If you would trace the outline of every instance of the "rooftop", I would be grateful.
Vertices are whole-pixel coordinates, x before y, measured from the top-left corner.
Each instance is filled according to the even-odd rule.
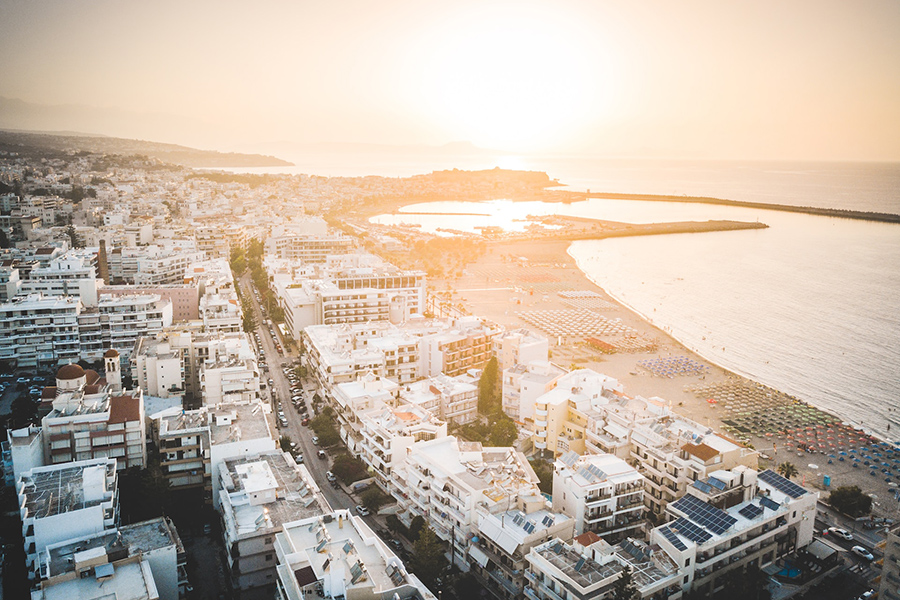
[[[21,506],[26,509],[28,518],[43,518],[91,507],[113,500],[113,490],[107,487],[107,478],[115,478],[116,460],[111,458],[81,461],[55,466],[37,467],[21,476],[18,486],[20,496],[25,496]]]

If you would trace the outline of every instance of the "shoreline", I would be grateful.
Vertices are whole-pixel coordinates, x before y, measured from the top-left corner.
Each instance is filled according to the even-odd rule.
[[[780,434],[763,434],[762,430],[743,433],[734,431],[739,412],[724,404],[712,404],[703,399],[716,387],[757,392],[776,397],[779,403],[770,413],[793,407],[821,418],[825,414],[833,423],[850,424],[844,419],[717,363],[687,345],[596,283],[583,271],[569,251],[573,240],[545,239],[536,241],[514,240],[489,242],[485,254],[469,265],[461,277],[435,280],[433,288],[435,294],[450,292],[453,303],[462,303],[469,312],[509,328],[528,328],[547,337],[551,345],[551,361],[566,367],[586,367],[615,378],[628,396],[661,397],[672,411],[707,426],[732,439],[739,437],[770,458],[760,458],[760,469],[773,468],[782,462],[792,462],[801,474],[796,480],[809,488],[821,491],[826,498],[827,490],[842,485],[856,485],[879,498],[890,499],[890,489],[884,476],[872,477],[868,469],[837,456],[838,448],[820,449],[811,444],[812,452],[800,452]],[[565,290],[591,291],[595,293],[602,308],[590,309],[599,315],[633,329],[640,336],[657,340],[657,346],[651,351],[623,351],[604,355],[586,343],[583,335],[555,336],[523,319],[525,313],[549,310],[578,310],[556,293]],[[637,366],[638,361],[677,356],[684,356],[707,367],[706,374],[668,378],[651,375]],[[868,444],[882,440],[869,432],[856,434]],[[882,515],[889,507],[877,505],[873,513]],[[823,475],[831,476],[831,488],[823,486]]]

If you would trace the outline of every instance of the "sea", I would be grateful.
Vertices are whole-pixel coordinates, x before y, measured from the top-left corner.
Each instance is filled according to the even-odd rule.
[[[604,193],[704,196],[732,200],[900,214],[900,163],[839,163],[609,159],[573,156],[532,157],[510,156],[428,157],[374,157],[368,163],[358,155],[342,163],[333,157],[298,162],[297,172],[331,175],[407,176],[447,168],[513,168],[545,171],[572,190],[590,191],[590,200],[568,204],[532,202],[516,203],[500,198],[491,202],[447,202],[403,207],[405,212],[441,212],[441,216],[414,214],[376,216],[373,220],[385,224],[414,224],[422,230],[448,235],[448,230],[477,231],[476,226],[494,225],[511,230],[523,230],[532,215],[558,214],[634,223],[721,219],[764,222],[768,229],[655,236],[574,242],[568,250],[584,273],[607,292],[712,362],[804,400],[890,441],[900,441],[900,225],[731,206],[606,199]],[[449,215],[445,213],[477,213],[489,216]]]

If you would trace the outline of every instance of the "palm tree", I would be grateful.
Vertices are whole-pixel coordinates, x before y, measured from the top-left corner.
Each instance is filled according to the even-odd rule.
[[[798,475],[799,473],[798,469],[790,462],[784,462],[779,464],[777,468],[777,472],[785,478],[790,479],[794,476]]]

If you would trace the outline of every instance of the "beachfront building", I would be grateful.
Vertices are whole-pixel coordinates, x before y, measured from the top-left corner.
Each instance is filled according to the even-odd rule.
[[[401,387],[399,394],[400,401],[406,404],[420,407],[431,412],[442,420],[456,424],[465,424],[474,421],[477,417],[478,387],[469,382],[443,375],[438,375]]]
[[[887,600],[900,600],[900,524],[895,524],[887,530],[886,538],[884,543],[881,580],[878,592],[878,597]]]
[[[708,477],[692,482],[684,496],[666,506],[667,523],[653,529],[650,535],[650,544],[659,546],[682,570],[682,582],[685,592],[692,592],[704,597],[713,597],[737,571],[752,566],[762,569],[784,556],[809,545],[813,539],[818,494],[807,490],[770,470],[759,473],[743,466],[732,469],[713,471]]]
[[[50,545],[39,557],[39,579],[32,594],[32,599],[113,598],[177,600],[185,595],[188,584],[186,573],[186,553],[175,526],[168,518],[161,517],[118,528],[113,531],[81,537]]]
[[[436,600],[434,596],[415,575],[408,571],[401,560],[382,542],[362,519],[346,510],[339,510],[334,512],[298,520],[285,524],[282,531],[275,535],[278,581],[278,600],[300,600],[312,596],[333,600],[344,598],[356,600]]]
[[[580,456],[571,450],[555,461],[553,477],[553,510],[573,517],[576,536],[588,531],[599,534],[608,541],[614,541],[633,536],[639,536],[639,530],[643,523],[644,501],[644,478],[636,469],[623,460],[609,454]]]
[[[617,380],[588,369],[578,369],[558,378],[553,389],[538,397],[535,403],[533,444],[536,449],[553,456],[559,456],[571,450],[579,454],[585,454],[585,437],[590,421],[600,417],[600,410],[621,387]]]
[[[405,461],[395,465],[392,471],[391,493],[398,502],[398,517],[407,524],[416,516],[422,516],[440,538],[449,544],[450,559],[460,568],[469,569],[470,543],[473,537],[479,535],[479,519],[481,514],[498,514],[517,510],[526,515],[549,509],[537,486],[538,479],[524,455],[511,448],[485,448],[479,443],[464,442],[451,435],[413,444],[409,449]],[[572,519],[558,514],[560,524],[567,523],[571,532]]]
[[[493,352],[498,360],[498,365],[501,372],[521,364],[526,365],[534,361],[549,361],[549,343],[547,338],[525,329],[503,331],[492,339]]]
[[[630,459],[637,461],[639,470],[645,477],[645,501],[649,510],[656,514],[661,514],[667,504],[682,496],[693,481],[707,477],[712,471],[732,469],[741,466],[754,469],[758,466],[758,453],[714,432],[710,429],[690,420],[669,413],[648,424],[637,426],[630,432],[631,450]]]
[[[278,579],[275,539],[286,523],[313,518],[328,512],[329,508],[313,478],[303,465],[297,465],[289,454],[279,450],[227,459],[219,467],[216,487],[221,489],[219,510],[223,525],[222,530],[231,578],[232,588],[238,591],[241,597],[273,597],[276,592]]]
[[[26,557],[26,566],[31,579],[39,578],[39,556],[51,545],[87,535],[114,531],[118,523],[117,467],[115,458],[99,458],[57,465],[41,466],[24,473],[16,483],[16,489]]]
[[[534,426],[535,406],[539,397],[554,389],[560,378],[567,373],[565,369],[546,360],[534,360],[527,363],[519,363],[502,370],[502,388],[501,405],[503,412],[518,423],[522,424],[533,430]]]
[[[119,469],[133,467],[144,468],[147,464],[146,432],[142,390],[115,391],[112,385],[92,370],[85,370],[77,364],[69,364],[59,369],[56,378],[56,385],[43,388],[42,403],[48,411],[42,419],[41,432],[45,464],[56,464],[105,457],[115,458]]]
[[[639,598],[650,600],[679,600],[682,596],[680,570],[667,554],[639,540],[628,538],[616,546],[612,546],[595,534],[589,532],[576,537],[571,544],[558,540],[549,541],[531,549],[526,558],[528,565],[526,576],[529,585],[525,595],[531,600],[553,600],[583,598],[595,600],[612,600],[615,596],[615,584],[628,569]]]
[[[435,376],[441,374],[451,377],[462,375],[471,370],[483,368],[493,356],[492,341],[495,336],[501,333],[501,329],[486,323],[476,317],[462,317],[451,321],[446,330],[423,337],[420,343],[420,352],[423,376]]]

